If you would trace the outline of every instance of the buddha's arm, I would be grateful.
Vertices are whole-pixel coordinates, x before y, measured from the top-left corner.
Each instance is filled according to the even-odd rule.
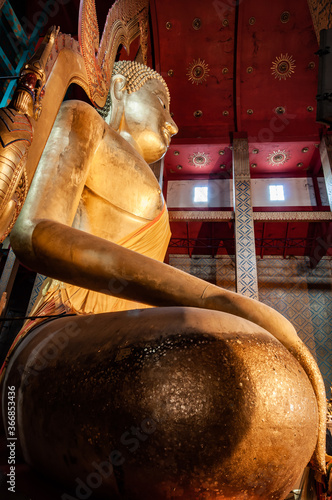
[[[111,295],[115,293],[123,298],[157,306],[189,306],[220,310],[243,317],[265,328],[285,344],[292,344],[298,337],[291,323],[274,310],[259,302],[210,284],[186,273],[110,242],[92,235],[51,220],[35,220],[29,242],[22,224],[19,237],[16,230],[12,243],[16,254],[28,266],[43,274],[86,288]],[[25,220],[26,225],[30,222]]]

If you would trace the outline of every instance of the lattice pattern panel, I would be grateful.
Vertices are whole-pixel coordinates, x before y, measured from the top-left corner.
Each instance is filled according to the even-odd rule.
[[[189,258],[189,256],[172,254],[169,257],[169,263],[174,267],[190,274],[231,291],[235,291],[235,266],[234,259],[227,257],[218,256],[214,258],[202,256],[202,257]]]
[[[34,305],[41,290],[43,284],[46,278],[45,276],[38,274],[37,273],[35,280],[31,294],[29,302],[26,313],[26,315],[29,315]]]
[[[292,322],[299,335],[316,359],[324,379],[328,398],[330,395],[330,387],[332,383],[332,258],[328,257],[323,258],[314,270],[310,269],[308,259],[300,257],[289,259],[270,257],[265,257],[257,261],[257,266],[259,289],[259,296],[261,301],[277,310]],[[187,256],[181,255],[170,255],[170,265],[217,285],[235,292],[235,265],[233,259],[221,256],[214,259],[204,257],[191,259]]]
[[[235,211],[236,252],[237,280],[237,291],[243,295],[258,299],[257,274],[254,231],[252,213],[250,180],[242,180],[240,181],[235,181],[235,198],[236,202]]]
[[[330,387],[332,383],[332,259],[327,257],[322,259],[315,270],[310,269],[308,259],[299,257],[287,260],[283,259],[265,257],[258,261],[257,266],[260,300],[276,309],[291,321],[301,338],[310,350],[316,359],[323,376],[328,396],[330,395]]]

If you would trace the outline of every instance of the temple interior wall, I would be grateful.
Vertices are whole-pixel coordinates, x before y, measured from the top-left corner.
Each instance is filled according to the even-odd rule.
[[[189,180],[180,180],[168,181],[167,188],[167,202],[168,208],[209,207],[216,207],[229,208],[233,207],[233,179],[191,179]],[[313,207],[317,206],[313,182],[311,178],[267,178],[263,179],[251,179],[252,207]],[[285,200],[271,201],[269,197],[269,185],[283,185],[284,188]],[[194,203],[194,188],[200,186],[204,186],[208,187],[208,202]],[[329,206],[324,179],[319,177],[318,182],[319,190],[322,206]]]
[[[332,340],[330,332],[332,321],[332,257],[324,257],[313,271],[310,267],[308,257],[294,257],[286,259],[269,256],[257,259],[257,265],[259,296],[259,300],[277,310],[292,322],[297,331],[299,336],[313,354],[317,362],[323,376],[328,397],[330,397],[330,389],[332,381],[332,362],[330,354],[332,349]],[[203,256],[169,255],[169,263],[173,266],[231,291],[235,291],[235,258],[220,256],[214,258]]]

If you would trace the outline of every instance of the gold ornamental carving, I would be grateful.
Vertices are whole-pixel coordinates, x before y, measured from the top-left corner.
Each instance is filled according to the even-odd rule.
[[[272,166],[280,165],[284,165],[290,158],[291,156],[289,151],[283,150],[275,150],[270,153],[267,157],[267,162]]]
[[[200,168],[208,166],[211,162],[211,157],[208,153],[202,152],[195,152],[190,155],[188,159],[189,164],[197,168]]]
[[[146,65],[147,48],[148,0],[117,0],[109,11],[100,43],[99,42],[99,32],[95,5],[94,0],[82,0],[80,6],[79,40],[88,79],[89,91],[89,96],[92,102],[98,107],[103,107],[105,103],[109,88],[113,65],[119,45],[122,44],[126,49],[128,53],[131,42],[138,36],[140,36],[143,61]]]
[[[188,79],[192,84],[197,84],[195,85],[203,84],[207,79],[208,78],[210,69],[207,63],[199,58],[198,60],[194,59],[189,65],[187,69],[187,73]]]
[[[292,56],[290,56],[286,53],[287,54],[282,54],[276,58],[273,62],[271,67],[273,76],[277,79],[281,80],[285,80],[291,77],[294,72],[295,68],[295,61]]]
[[[283,221],[287,222],[296,221],[308,221],[312,222],[325,221],[332,221],[332,212],[253,212],[253,220],[262,222],[275,221]]]
[[[100,44],[94,0],[82,0],[80,7],[79,42],[67,34],[60,33],[58,28],[51,27],[37,51],[22,68],[15,93],[9,106],[0,111],[4,116],[0,126],[0,134],[3,139],[10,133],[12,137],[0,145],[1,154],[0,167],[0,214],[2,218],[0,240],[2,241],[12,227],[19,213],[21,205],[15,201],[15,193],[19,180],[25,171],[27,186],[29,186],[33,177],[40,157],[66,91],[72,82],[81,86],[95,105],[101,107],[105,104],[110,82],[113,64],[118,46],[122,43],[129,50],[130,43],[140,35],[142,57],[146,62],[147,42],[148,4],[147,0],[138,0],[134,2],[127,0],[118,0],[109,11]],[[20,126],[24,123],[28,129],[29,141],[24,143],[26,131],[20,138],[16,136],[20,129],[15,130],[15,124],[7,117],[11,114],[15,114]],[[17,139],[19,146],[18,150],[14,144]],[[13,162],[12,155],[17,156]]]
[[[219,222],[223,221],[228,222],[234,220],[234,211],[211,211],[213,210],[205,211],[186,211],[170,210],[169,215],[170,221],[200,221]]]
[[[233,163],[234,181],[247,180],[251,179],[250,178],[249,151],[248,139],[246,138],[235,138],[233,141]]]
[[[320,36],[319,34],[322,29],[328,29],[332,27],[332,5],[330,0],[308,0],[308,3],[316,35],[318,41],[319,43]]]

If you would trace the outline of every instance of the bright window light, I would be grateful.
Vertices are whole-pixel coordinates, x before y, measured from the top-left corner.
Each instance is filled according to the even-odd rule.
[[[207,202],[208,200],[208,187],[198,186],[194,188],[194,202]]]
[[[271,185],[269,186],[270,200],[273,201],[281,201],[285,200],[284,192],[284,188],[283,185]]]

